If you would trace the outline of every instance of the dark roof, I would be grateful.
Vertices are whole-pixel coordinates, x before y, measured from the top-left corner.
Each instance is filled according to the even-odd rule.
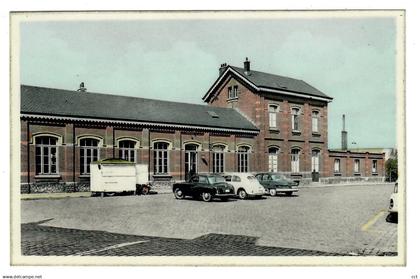
[[[257,86],[262,87],[302,93],[327,98],[331,98],[317,89],[302,80],[296,79],[291,78],[278,75],[251,70],[251,75],[246,75],[244,69],[238,67],[230,66],[244,77]]]
[[[74,117],[82,117],[97,118],[115,120],[140,121],[158,123],[200,126],[219,128],[249,130],[259,130],[251,122],[234,109],[226,108],[211,107],[207,105],[201,105],[157,100],[125,96],[75,91],[23,85],[21,87],[21,113]]]
[[[225,71],[230,68],[237,72],[237,73],[260,89],[272,89],[286,91],[311,96],[320,97],[332,100],[332,98],[328,96],[314,87],[302,80],[296,79],[268,73],[257,71],[251,69],[250,73],[249,75],[245,74],[245,70],[242,68],[229,65],[227,66]],[[207,92],[207,93],[203,99],[207,99],[207,98],[211,92]],[[221,77],[215,82],[216,85]]]

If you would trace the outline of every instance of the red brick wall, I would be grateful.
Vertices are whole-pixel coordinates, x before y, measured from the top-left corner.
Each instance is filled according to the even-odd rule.
[[[222,86],[220,92],[216,98],[212,99],[209,103],[209,105],[218,107],[237,108],[252,121],[256,124],[257,120],[258,109],[255,105],[260,98],[255,94],[247,87],[242,83],[234,79],[227,79]],[[238,98],[230,100],[228,98],[228,87],[232,87],[234,86],[238,86]]]
[[[233,107],[237,109],[249,119],[254,122],[261,132],[257,137],[254,156],[255,160],[253,169],[256,171],[266,171],[268,168],[268,148],[271,146],[276,146],[280,148],[278,162],[280,171],[291,171],[291,150],[294,146],[301,150],[300,157],[300,172],[311,172],[311,155],[314,148],[320,150],[320,168],[321,176],[325,175],[326,171],[325,167],[328,163],[328,134],[327,136],[328,124],[327,103],[299,98],[272,94],[259,95],[254,93],[250,88],[246,86],[240,81],[230,78],[225,81],[221,86],[215,97],[209,101],[209,106],[226,107]],[[291,124],[291,107],[299,107],[301,114],[299,119],[300,123],[300,133],[292,133]],[[269,128],[269,104],[277,105],[279,109],[277,116],[277,123],[278,129],[274,130]],[[312,113],[313,109],[319,111],[319,133],[312,133]],[[238,99],[234,100],[228,100],[228,87],[232,87],[238,85]]]
[[[20,141],[21,141],[20,145],[21,155],[20,159],[21,165],[20,163],[21,173],[21,183],[27,183],[29,182],[28,169],[28,155],[29,149],[28,134],[27,130],[28,128],[27,121],[22,120],[20,121],[21,127],[21,137]]]
[[[118,140],[124,138],[130,138],[139,142],[141,147],[137,150],[137,162],[142,163],[149,164],[149,171],[150,179],[153,179],[153,150],[149,150],[149,146],[153,146],[153,142],[157,140],[165,140],[171,144],[169,155],[170,166],[169,167],[170,175],[176,180],[184,178],[185,173],[184,169],[185,163],[185,143],[197,143],[201,145],[198,151],[198,172],[212,172],[212,155],[210,151],[210,145],[220,143],[227,146],[225,154],[225,171],[237,171],[236,152],[237,145],[244,144],[250,146],[255,154],[255,138],[251,137],[239,137],[230,134],[201,132],[165,130],[153,130],[133,128],[134,129],[125,128],[123,129],[110,126],[85,125],[81,127],[71,123],[55,125],[46,125],[39,123],[31,123],[29,126],[29,134],[27,134],[27,122],[22,120],[21,127],[21,179],[22,183],[27,183],[28,163],[28,145],[26,140],[29,135],[30,141],[29,148],[30,182],[34,182],[38,181],[35,177],[35,149],[32,140],[32,136],[41,133],[52,133],[62,138],[63,144],[58,149],[60,182],[83,182],[90,178],[80,176],[80,148],[78,144],[80,138],[92,136],[101,139],[100,156],[101,159],[118,156]],[[251,163],[251,171],[253,167]]]
[[[326,172],[326,176],[338,176],[334,172],[334,163],[335,159],[340,159],[341,173],[340,171],[339,176],[344,177],[353,177],[357,176],[354,172],[354,165],[355,159],[360,159],[360,176],[365,177],[376,176],[381,177],[385,176],[384,167],[384,154],[370,153],[363,153],[335,151],[329,151],[329,157],[327,161]],[[377,174],[372,174],[372,168],[373,160],[377,160]]]

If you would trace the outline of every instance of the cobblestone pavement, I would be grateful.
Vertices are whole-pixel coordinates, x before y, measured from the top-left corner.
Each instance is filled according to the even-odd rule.
[[[22,255],[43,255],[67,256],[71,255],[86,256],[337,256],[341,254],[309,250],[261,246],[255,244],[257,238],[238,235],[209,234],[190,240],[182,239],[127,235],[97,231],[91,231],[42,226],[37,223],[30,223],[26,224],[22,224]]]
[[[232,255],[376,255],[392,256],[397,254],[397,224],[385,221],[387,204],[392,188],[391,184],[336,187],[302,188],[298,196],[287,197],[283,196],[265,198],[261,200],[233,200],[226,202],[216,201],[209,203],[189,199],[177,200],[170,194],[162,194],[146,196],[126,196],[82,198],[71,198],[56,200],[32,200],[22,201],[22,253],[26,255]]]

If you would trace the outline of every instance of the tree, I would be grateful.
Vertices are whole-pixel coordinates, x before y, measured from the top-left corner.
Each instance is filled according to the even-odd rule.
[[[385,164],[386,180],[390,182],[395,181],[397,180],[398,176],[398,159],[396,158],[389,158],[386,162]]]

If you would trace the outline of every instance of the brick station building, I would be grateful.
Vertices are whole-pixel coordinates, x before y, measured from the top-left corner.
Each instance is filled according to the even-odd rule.
[[[34,192],[89,191],[90,162],[106,158],[122,158],[133,162],[147,164],[149,168],[149,180],[153,182],[182,180],[191,172],[253,172],[268,171],[281,172],[304,183],[320,178],[321,182],[334,182],[360,180],[381,181],[384,176],[384,153],[357,153],[346,150],[328,151],[328,105],[333,99],[301,80],[251,70],[250,61],[246,60],[243,68],[222,64],[219,70],[219,76],[204,96],[205,105],[200,105],[87,92],[83,86],[76,91],[21,85],[21,189],[23,193]]]

